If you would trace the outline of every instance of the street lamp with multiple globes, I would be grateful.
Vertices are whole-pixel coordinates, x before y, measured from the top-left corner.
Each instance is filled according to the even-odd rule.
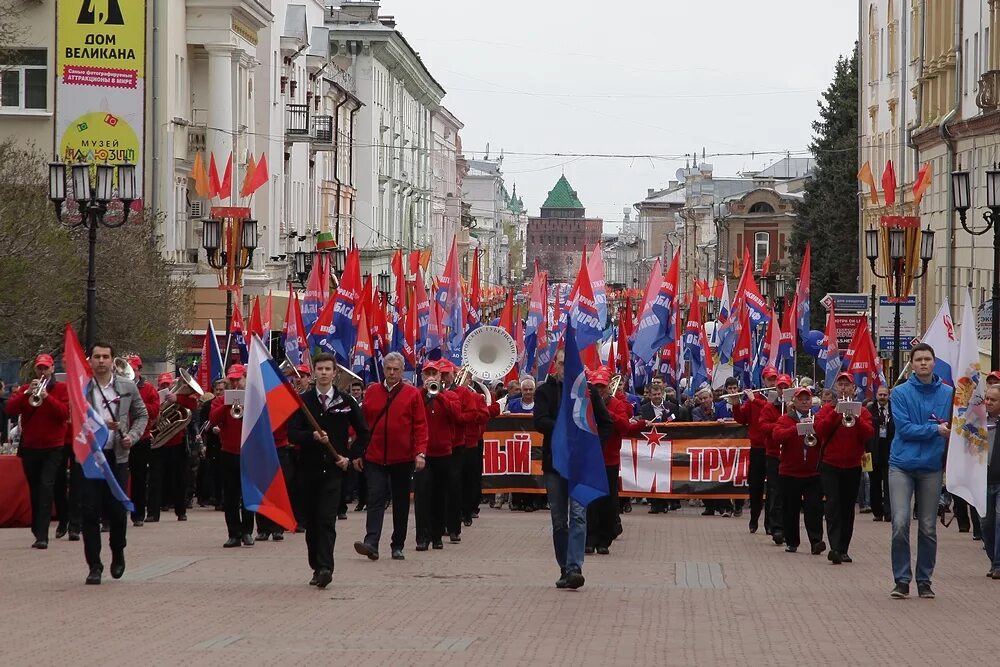
[[[892,278],[894,282],[895,317],[893,331],[893,366],[892,377],[898,377],[901,369],[900,322],[900,310],[904,278],[906,274],[906,231],[902,227],[889,228],[889,269],[886,274],[880,274],[876,269],[876,261],[879,257],[879,240],[880,230],[876,228],[865,229],[865,244],[866,254],[871,270],[875,277],[882,279]],[[933,256],[933,242],[935,233],[929,227],[921,231],[919,255],[922,264],[920,272],[912,274],[912,278],[919,278],[925,275],[929,262]]]
[[[992,229],[994,233],[993,240],[993,267],[991,308],[991,371],[1000,368],[1000,242],[998,238],[997,226],[1000,222],[1000,172],[995,162],[993,168],[986,170],[987,211],[982,214],[987,226],[981,230],[976,230],[967,225],[967,212],[971,206],[970,175],[968,171],[958,170],[952,173],[952,185],[955,210],[958,212],[962,226],[968,233],[977,236],[984,234]]]
[[[49,197],[55,207],[57,219],[70,227],[86,226],[88,230],[88,268],[86,294],[86,326],[85,339],[88,352],[95,339],[96,323],[96,244],[98,227],[116,228],[122,226],[128,221],[132,203],[136,198],[136,182],[135,165],[127,162],[115,165],[107,164],[74,163],[70,165],[73,196],[79,207],[80,220],[63,220],[63,207],[66,200],[67,164],[60,161],[49,162]],[[121,219],[115,222],[105,219],[109,206],[116,196],[123,206]],[[96,187],[92,187],[90,172],[93,167],[96,171]],[[116,175],[118,184],[117,193],[114,186]]]
[[[257,220],[250,218],[226,218],[222,220],[214,218],[207,218],[202,221],[202,235],[203,247],[206,251],[208,264],[219,272],[220,286],[226,288],[226,336],[231,333],[233,305],[233,291],[242,284],[242,273],[251,266],[253,254],[257,246]]]

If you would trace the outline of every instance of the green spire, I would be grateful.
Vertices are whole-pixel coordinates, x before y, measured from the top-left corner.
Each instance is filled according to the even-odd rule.
[[[585,209],[578,197],[576,192],[571,186],[563,174],[549,193],[541,208],[572,209]]]
[[[517,196],[516,189],[516,182],[513,186],[508,205],[509,210],[516,214],[520,214],[524,212],[524,208],[523,201]]]

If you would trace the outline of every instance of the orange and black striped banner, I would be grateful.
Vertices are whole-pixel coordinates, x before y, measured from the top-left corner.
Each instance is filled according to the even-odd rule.
[[[620,457],[620,496],[654,498],[746,498],[749,445],[746,427],[730,422],[676,423],[651,425],[642,435],[623,439]],[[483,437],[483,493],[545,493],[542,471],[542,434],[534,429],[531,415],[504,415],[491,420]]]

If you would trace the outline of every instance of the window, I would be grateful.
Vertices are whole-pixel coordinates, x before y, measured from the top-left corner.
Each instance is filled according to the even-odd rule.
[[[757,202],[752,205],[749,209],[748,213],[754,214],[755,213],[774,213],[774,209],[772,205],[766,202]]]
[[[761,270],[765,260],[769,254],[770,246],[770,234],[767,232],[757,232],[754,236],[755,241],[754,260],[754,264],[755,270]]]
[[[23,110],[47,110],[47,54],[45,49],[19,49],[14,51],[14,63],[8,66],[2,66],[0,73],[0,108]]]

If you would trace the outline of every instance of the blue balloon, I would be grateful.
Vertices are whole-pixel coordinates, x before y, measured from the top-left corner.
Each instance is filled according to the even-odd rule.
[[[821,341],[825,336],[824,332],[816,330],[810,330],[802,339],[802,343],[803,347],[807,353],[815,358],[819,355],[821,348]]]

